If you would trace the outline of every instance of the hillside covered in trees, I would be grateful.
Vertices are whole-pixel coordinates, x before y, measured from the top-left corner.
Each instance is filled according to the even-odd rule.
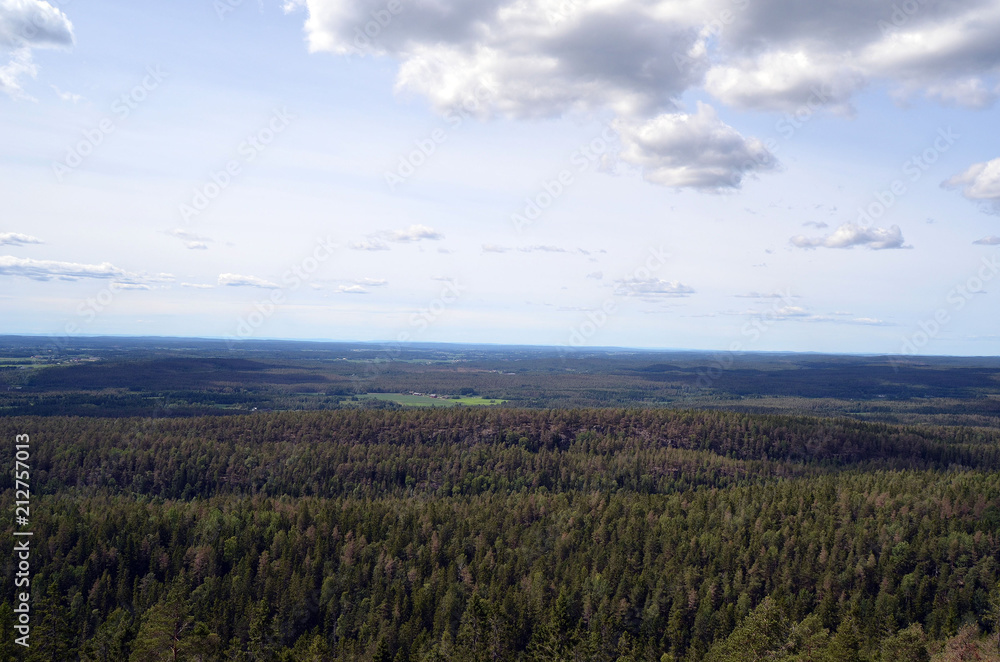
[[[522,410],[459,408],[433,410],[294,412],[180,419],[0,418],[2,437],[31,433],[34,615],[30,660],[374,660],[381,662],[490,660],[725,661],[735,660],[868,661],[995,659],[1000,586],[1000,432],[987,428],[899,426],[834,419],[647,409]],[[0,628],[12,631],[10,590],[0,604]],[[12,476],[3,474],[3,507],[13,509]],[[5,586],[13,585],[14,558],[1,560]],[[0,657],[14,660],[14,646],[5,636]]]

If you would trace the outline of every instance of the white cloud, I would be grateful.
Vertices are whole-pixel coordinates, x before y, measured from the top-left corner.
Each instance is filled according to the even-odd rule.
[[[128,272],[107,262],[97,265],[5,256],[0,256],[0,275],[24,277],[40,281],[49,281],[53,279],[72,281],[83,279],[112,279],[122,286],[173,281],[173,276],[169,274],[160,274],[156,276]]]
[[[27,77],[35,78],[38,69],[33,61],[32,50],[38,48],[65,48],[73,45],[73,27],[65,14],[48,3],[41,0],[0,0],[0,48],[9,52],[10,60],[0,68],[0,89],[16,99],[33,99],[22,89],[22,79]]]
[[[73,44],[72,26],[65,14],[47,2],[40,0],[0,0],[0,46],[18,48],[27,45],[37,48],[69,47]]]
[[[397,230],[389,232],[387,237],[388,241],[405,243],[426,240],[439,240],[444,238],[443,234],[423,225],[417,224],[403,230]]]
[[[350,243],[348,247],[354,250],[376,251],[391,250],[387,242],[398,243],[412,243],[427,240],[435,241],[444,239],[444,234],[422,224],[415,224],[405,229],[376,232],[359,241]]]
[[[872,83],[888,85],[901,100],[918,93],[945,103],[981,108],[995,101],[1000,63],[1000,3],[994,0],[959,3],[951,0],[827,0],[811,3],[774,0],[406,0],[394,14],[382,0],[285,0],[286,10],[306,9],[305,28],[310,50],[391,58],[399,63],[395,90],[424,96],[441,115],[460,110],[476,117],[538,118],[578,114],[603,118],[614,114],[630,162],[640,165],[651,182],[674,187],[691,187],[709,191],[741,186],[745,158],[765,156],[762,145],[726,126],[727,140],[706,142],[697,120],[704,111],[687,116],[680,101],[686,92],[704,90],[731,107],[808,114],[823,109],[850,115],[853,96]],[[692,149],[654,148],[665,131],[678,143],[681,134],[691,134]]]
[[[525,252],[529,253],[534,252],[559,253],[565,253],[569,252],[568,250],[560,247],[549,245],[536,245],[532,246],[522,247],[518,249],[521,252]]]
[[[631,278],[615,280],[616,288],[615,293],[622,295],[656,298],[661,297],[686,297],[696,292],[693,288],[677,281],[667,281],[653,277],[647,278]]]
[[[355,284],[361,286],[380,287],[388,285],[388,281],[384,279],[378,279],[366,277],[364,278],[356,279],[352,281]]]
[[[491,244],[483,244],[482,247],[482,251],[488,253],[505,253],[510,251],[510,248],[502,246]]]
[[[218,278],[218,285],[222,286],[243,287],[253,287],[269,289],[279,289],[279,285],[257,277],[227,273],[225,274],[220,274]]]
[[[938,99],[945,105],[955,105],[969,108],[982,109],[987,108],[993,104],[997,96],[996,91],[987,89],[982,79],[976,78],[966,78],[960,80],[937,83],[928,86],[925,94],[929,97]]]
[[[808,227],[814,227],[817,229],[824,229],[830,226],[825,222],[819,221],[821,222],[813,221],[807,221],[802,224],[803,226]]]
[[[18,246],[30,244],[42,244],[43,242],[36,237],[19,233],[0,233],[0,246],[5,245],[11,245]]]
[[[83,95],[61,90],[55,85],[50,86],[61,100],[70,102],[75,104],[82,100],[83,100]]]
[[[368,294],[368,290],[363,287],[359,285],[343,285],[338,288],[338,292],[342,293],[351,294]]]
[[[208,244],[214,241],[207,237],[181,229],[173,229],[165,233],[179,239],[183,242],[186,248],[194,250],[207,250]]]
[[[181,282],[180,286],[185,288],[200,289],[214,289],[215,286],[209,284],[205,284],[193,283]]]
[[[699,102],[696,114],[673,113],[660,115],[648,121],[635,123],[623,121],[616,122],[623,146],[619,157],[624,161],[640,167],[646,180],[669,187],[715,190],[739,188],[746,175],[775,168],[777,163],[772,153],[757,139],[747,139],[730,126],[722,122],[712,107]]]
[[[378,251],[389,250],[389,246],[383,241],[370,238],[359,241],[349,243],[349,248],[353,250]]]
[[[974,240],[973,244],[980,245],[1000,245],[1000,236],[991,235],[975,241]]]
[[[820,247],[842,249],[858,246],[866,246],[873,250],[910,248],[905,244],[900,228],[894,225],[887,229],[883,228],[865,228],[853,223],[846,223],[838,228],[832,233],[823,237],[808,237],[800,235],[791,238],[790,242],[795,246],[801,248],[816,248]]]
[[[0,67],[0,89],[15,99],[34,100],[31,96],[23,91],[21,79],[25,77],[34,78],[37,74],[37,68],[33,62],[29,48],[20,48],[13,52],[8,63]]]
[[[811,315],[805,309],[799,306],[784,306],[773,310],[773,311],[777,318],[781,319],[796,318],[808,317]]]
[[[864,85],[864,75],[837,56],[822,57],[804,50],[796,50],[790,52],[768,51],[755,58],[736,59],[713,67],[706,73],[705,88],[718,99],[734,107],[773,111],[778,110],[797,111],[810,114],[823,107],[831,107],[845,114],[853,113],[848,99]]]
[[[945,181],[942,186],[949,189],[961,189],[964,196],[971,201],[980,201],[985,203],[1000,214],[1000,157],[990,161],[974,164],[962,172]]]

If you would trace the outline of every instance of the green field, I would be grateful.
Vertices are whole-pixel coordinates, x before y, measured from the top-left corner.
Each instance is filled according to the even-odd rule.
[[[394,402],[406,406],[415,406],[419,407],[438,406],[449,407],[459,405],[477,406],[482,405],[498,405],[506,402],[506,400],[484,398],[476,396],[464,396],[456,398],[446,398],[442,397],[434,398],[424,395],[419,396],[400,393],[369,393],[358,397]]]

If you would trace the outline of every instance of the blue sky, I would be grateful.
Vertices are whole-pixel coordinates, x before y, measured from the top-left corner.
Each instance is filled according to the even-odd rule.
[[[896,2],[836,0],[802,12],[789,0],[595,0],[385,1],[91,3],[0,0],[0,172],[5,210],[0,219],[0,332],[65,336],[107,334],[512,343],[709,349],[996,355],[1000,240],[1000,140],[997,129],[1000,2]]]

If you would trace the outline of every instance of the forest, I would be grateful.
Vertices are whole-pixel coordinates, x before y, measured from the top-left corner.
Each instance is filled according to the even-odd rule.
[[[173,338],[57,338],[0,336],[0,416],[177,417],[238,414],[254,411],[323,410],[395,406],[390,402],[377,402],[366,396],[410,392],[482,396],[515,408],[634,407],[729,410],[748,413],[811,415],[883,422],[1000,428],[1000,358],[863,356],[746,352],[702,352],[600,348],[269,341],[226,341]]]
[[[180,417],[0,417],[1,438],[30,433],[33,531],[31,648],[14,649],[12,590],[5,590],[0,603],[3,660],[374,660],[380,662],[585,660],[639,662],[998,660],[1000,598],[1000,431],[992,427],[905,425],[837,418],[645,407],[548,409],[457,407],[446,409],[342,409]],[[3,508],[13,512],[13,474],[3,472]],[[12,587],[16,560],[8,554],[0,561],[5,587]]]

